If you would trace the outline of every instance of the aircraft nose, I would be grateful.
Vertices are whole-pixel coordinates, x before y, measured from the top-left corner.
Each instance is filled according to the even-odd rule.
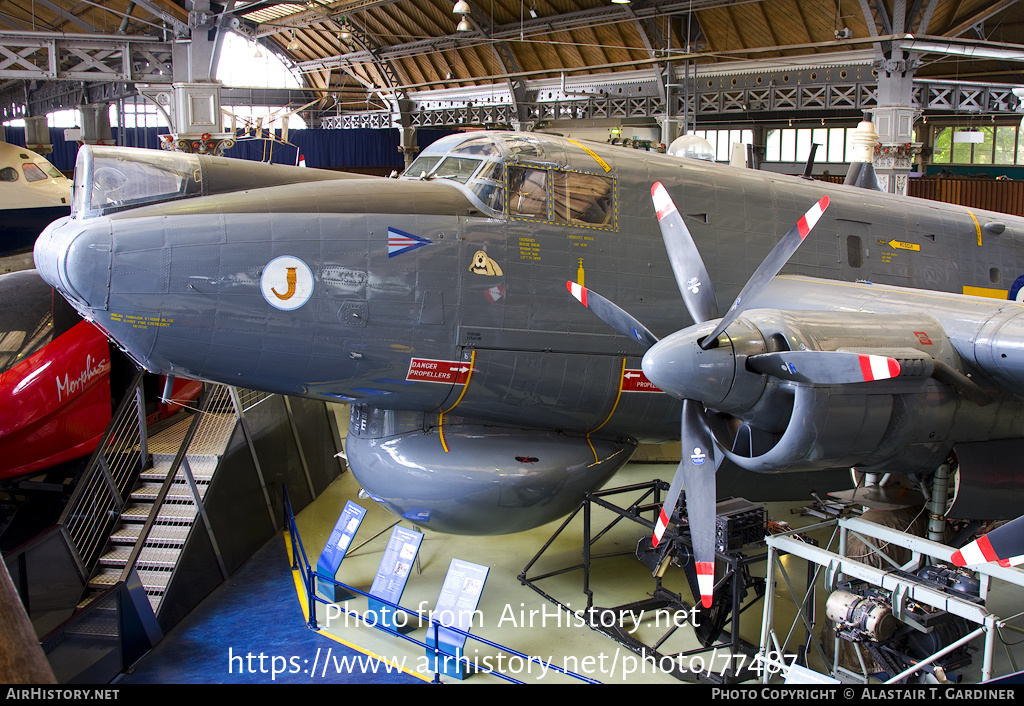
[[[105,219],[82,221],[66,217],[50,224],[38,237],[34,249],[34,261],[40,276],[67,298],[71,299],[88,308],[106,308],[109,292],[111,261],[111,238],[109,224]]]

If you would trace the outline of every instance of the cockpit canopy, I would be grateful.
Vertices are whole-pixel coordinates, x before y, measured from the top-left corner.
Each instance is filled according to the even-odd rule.
[[[505,132],[479,132],[447,136],[427,147],[401,176],[406,179],[447,179],[463,185],[484,212],[507,215],[520,220],[532,220],[610,229],[615,228],[614,215],[615,179],[608,173],[611,168],[586,147],[570,141],[587,162],[585,169],[569,163],[571,159],[562,140],[548,136]]]

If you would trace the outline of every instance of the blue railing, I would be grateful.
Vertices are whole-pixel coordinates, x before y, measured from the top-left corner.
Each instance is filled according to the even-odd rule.
[[[369,594],[314,570],[308,560],[299,534],[286,488],[283,492],[285,519],[291,542],[291,554],[292,568],[300,571],[306,595],[309,629],[319,630],[316,614],[316,603],[335,606],[336,604],[316,595],[316,580],[330,582],[345,591],[371,599],[393,610],[411,614],[419,613]],[[523,660],[524,664],[531,663],[585,683],[596,684],[601,682],[578,674],[471,633],[430,620],[430,628],[433,632],[433,646],[383,625],[369,623],[357,612],[342,608],[340,615],[350,616],[390,635],[433,652],[435,665],[456,659],[452,656],[438,649],[438,630],[443,627],[445,631],[454,633]],[[479,673],[485,673],[511,683],[522,684],[523,682],[460,656],[457,661],[463,666]],[[433,679],[434,683],[441,683],[440,677],[444,672],[434,669]]]

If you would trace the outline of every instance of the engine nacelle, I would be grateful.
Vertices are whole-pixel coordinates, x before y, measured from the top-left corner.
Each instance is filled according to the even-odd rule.
[[[455,534],[503,534],[526,530],[562,517],[582,502],[584,493],[601,487],[631,456],[636,447],[636,441],[575,437],[555,432],[484,425],[476,421],[445,417],[442,435],[436,415],[352,407],[346,448],[349,465],[363,489],[390,511],[423,527]]]
[[[1017,398],[978,399],[986,394],[962,373],[962,362],[939,324],[928,316],[890,316],[851,314],[827,314],[763,310],[750,312],[745,318],[759,331],[768,350],[810,350],[871,352],[903,360],[901,375],[888,380],[838,385],[811,384],[762,376],[750,381],[751,370],[737,376],[735,387],[765,385],[759,401],[745,410],[715,415],[711,421],[717,442],[725,449],[726,457],[746,470],[761,472],[804,471],[831,468],[855,467],[861,470],[882,470],[906,474],[932,471],[948,457],[955,438],[959,442],[1014,438],[1023,406]],[[737,348],[737,359],[742,360],[742,348]],[[970,406],[970,414],[959,413]]]

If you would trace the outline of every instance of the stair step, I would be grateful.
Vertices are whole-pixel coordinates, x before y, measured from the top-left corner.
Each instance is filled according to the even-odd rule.
[[[189,453],[185,456],[193,475],[196,479],[203,478],[207,479],[212,476],[220,459],[219,455]],[[152,453],[153,469],[146,473],[152,475],[160,474],[161,481],[165,477],[173,462],[176,454],[168,454]]]
[[[153,569],[145,569],[137,572],[146,594],[162,594],[165,589],[172,575],[171,570]],[[117,583],[120,577],[120,569],[107,568],[95,575],[89,582],[89,588],[104,590]]]
[[[139,578],[147,594],[162,594],[170,580],[172,575],[171,570],[142,570],[138,571]]]
[[[114,567],[123,568],[126,564],[132,552],[132,547],[126,546],[121,546],[107,553],[100,557],[99,562],[100,566],[107,567]]]
[[[164,569],[173,569],[181,552],[179,547],[155,547],[145,546],[139,554],[136,564],[137,569],[157,568]],[[122,569],[126,566],[132,552],[133,547],[123,546],[104,554],[99,561],[100,565],[104,567],[115,567]]]
[[[109,617],[100,617],[94,614],[87,619],[77,621],[72,627],[67,630],[67,634],[83,636],[98,637],[117,638],[119,634],[118,625],[118,621],[116,615]]]
[[[190,502],[185,503],[165,503],[158,512],[156,523],[170,524],[193,520],[197,513],[195,505]],[[127,523],[144,523],[152,510],[152,503],[140,503],[125,509],[121,514],[121,521]]]
[[[153,466],[140,474],[140,481],[147,483],[163,484],[173,459],[169,460],[156,458]],[[197,483],[208,482],[212,479],[219,457],[212,457],[212,463],[208,462],[205,456],[198,462],[194,463],[189,458],[189,467]],[[185,482],[184,472],[180,470],[175,482]]]
[[[103,590],[110,587],[117,583],[120,579],[121,569],[113,568],[105,568],[91,578],[88,583],[90,588]]]
[[[208,454],[218,456],[223,454],[233,432],[237,418],[233,413],[205,414],[189,448],[189,454]],[[180,447],[192,421],[190,416],[155,435],[147,441],[147,446],[151,454],[174,455]]]
[[[131,500],[138,502],[147,502],[152,503],[158,496],[163,484],[153,483],[145,483],[140,487],[136,488],[130,495]],[[173,483],[164,499],[169,502],[188,502],[192,500],[192,491],[184,480]],[[204,497],[209,483],[197,480],[197,488],[200,494],[200,498]]]
[[[190,526],[176,525],[166,525],[154,524],[151,528],[147,540],[147,544],[156,544],[168,546],[180,546],[184,544],[190,530]],[[142,524],[131,523],[111,535],[111,543],[118,545],[134,545],[138,540],[142,528]]]

